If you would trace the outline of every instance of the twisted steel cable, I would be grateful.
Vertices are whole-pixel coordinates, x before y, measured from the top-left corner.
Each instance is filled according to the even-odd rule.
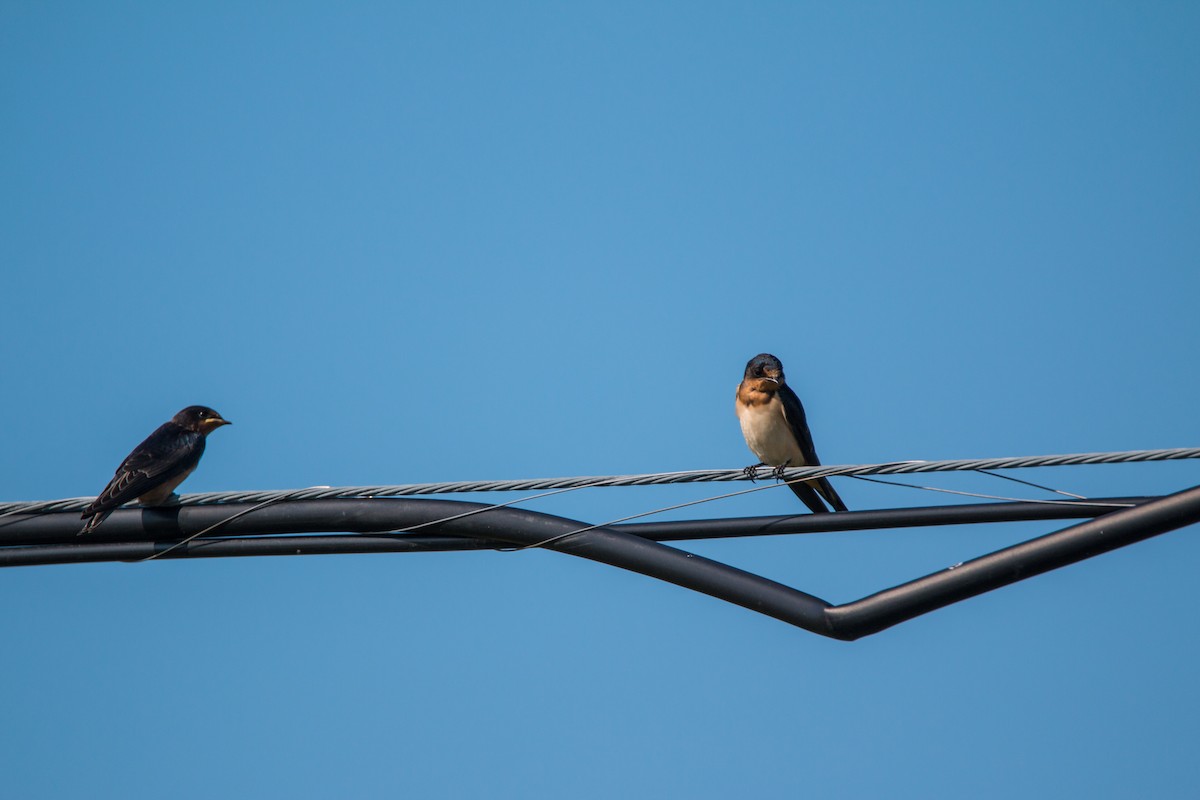
[[[742,469],[721,469],[611,476],[591,476],[538,479],[495,480],[342,487],[313,487],[289,490],[208,492],[180,496],[180,505],[273,502],[296,500],[399,497],[403,496],[484,492],[538,491],[595,487],[619,487],[751,480]],[[931,461],[906,461],[875,464],[789,468],[784,471],[785,480],[822,476],[847,476],[1006,469],[1179,460],[1200,458],[1200,448],[1164,449]],[[80,511],[94,499],[89,496],[47,501],[0,503],[0,515]]]

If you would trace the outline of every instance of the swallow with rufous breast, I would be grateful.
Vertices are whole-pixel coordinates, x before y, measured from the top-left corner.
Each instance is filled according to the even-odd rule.
[[[814,467],[820,465],[806,419],[805,411],[797,395],[786,382],[781,362],[775,356],[765,353],[756,356],[749,361],[736,393],[736,411],[746,443],[761,463],[746,468],[746,472],[752,479],[760,466],[774,466],[774,474],[780,479],[787,467]],[[808,481],[788,483],[789,487],[815,514],[829,511],[822,498],[836,511],[846,511],[847,507],[825,476]]]
[[[195,469],[203,455],[208,434],[220,427],[231,423],[211,408],[197,405],[185,408],[156,430],[132,451],[122,463],[105,489],[82,513],[81,518],[88,520],[79,535],[92,531],[120,506],[136,498],[142,506],[162,505],[171,497],[175,490]]]

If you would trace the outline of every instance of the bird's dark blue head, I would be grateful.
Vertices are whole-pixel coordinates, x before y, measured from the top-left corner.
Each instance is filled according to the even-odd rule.
[[[218,412],[206,406],[195,405],[183,409],[172,418],[172,422],[188,430],[206,434],[219,427],[232,423],[222,418]]]
[[[756,356],[747,363],[743,379],[770,379],[782,384],[785,380],[782,365],[778,358],[770,354],[764,353]]]

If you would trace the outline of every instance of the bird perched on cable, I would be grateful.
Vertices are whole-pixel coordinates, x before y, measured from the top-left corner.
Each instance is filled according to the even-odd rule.
[[[750,450],[760,459],[760,463],[746,468],[746,473],[753,479],[759,466],[773,466],[776,477],[782,478],[785,467],[812,467],[820,464],[815,450],[803,407],[798,397],[786,382],[781,362],[775,356],[765,353],[756,356],[747,363],[743,379],[736,391],[736,410],[745,440]],[[825,477],[787,484],[814,514],[829,511],[821,497],[836,511],[846,511],[847,507]]]
[[[175,490],[195,469],[204,453],[207,435],[217,428],[231,423],[211,408],[197,405],[185,408],[151,434],[126,457],[105,489],[82,513],[81,519],[89,519],[79,535],[90,532],[103,522],[115,509],[135,498],[144,506],[160,505],[170,498]]]

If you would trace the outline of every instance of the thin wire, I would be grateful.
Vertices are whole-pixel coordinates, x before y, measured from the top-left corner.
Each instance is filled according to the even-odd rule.
[[[1060,500],[1019,498],[947,489],[886,480],[859,475],[851,475],[856,479],[869,482],[963,496],[985,499],[1057,505],[1078,505],[1077,500]],[[1119,508],[1132,507],[1137,504],[1103,503],[1098,502],[1091,505]],[[1086,496],[1079,499],[1087,501]]]
[[[518,552],[529,549],[544,547],[571,536],[599,528],[682,508],[729,498],[779,486],[811,481],[817,478],[841,475],[877,483],[985,499],[1058,505],[1074,505],[1076,501],[1018,498],[954,490],[880,479],[851,474],[853,467],[833,467],[817,470],[819,474],[784,481],[766,486],[700,499],[611,520],[564,533],[539,542],[515,548],[500,548],[499,552]],[[1083,501],[1088,498],[1030,483],[1034,487],[1074,497]],[[1102,507],[1125,508],[1135,504],[1101,503],[1093,504]],[[896,464],[906,464],[914,462],[892,462]],[[1012,479],[1022,483],[1029,482]],[[1008,476],[995,475],[1001,478]]]
[[[410,533],[422,528],[443,523],[532,500],[577,490],[596,484],[582,484],[578,486],[569,487],[513,500],[430,521],[406,528],[387,532],[389,533]],[[267,506],[280,502],[286,498],[277,497],[269,499],[229,516],[159,552],[133,562],[137,563],[152,560],[167,554],[178,548],[239,518]],[[330,487],[316,486],[309,489],[324,489]]]
[[[507,502],[492,505],[458,514],[429,521],[405,528],[387,532],[389,533],[410,533],[423,528],[435,525],[439,525],[447,522],[530,501],[577,490],[601,485],[606,478],[598,478],[596,483],[582,484],[515,499]]]
[[[783,481],[720,495],[687,502],[636,514],[569,532],[538,543],[515,548],[497,548],[501,552],[515,552],[545,545],[566,537],[604,526],[691,506],[779,487],[813,479],[813,478]],[[520,498],[429,521],[405,528],[386,532],[391,533],[411,533],[423,528],[436,525],[529,501],[604,484],[608,478],[598,478],[591,482]],[[252,507],[238,512],[179,542],[166,549],[138,561],[148,561],[168,553],[179,547],[236,519],[273,503],[278,502],[283,498],[271,498]],[[846,468],[831,467],[824,469],[820,477],[838,474]],[[314,489],[328,487],[308,487]]]
[[[807,477],[781,481],[763,486],[705,498],[660,508],[596,524],[561,534],[539,542],[515,548],[502,548],[500,552],[517,552],[533,548],[539,548],[576,534],[607,526],[683,508],[788,485],[803,482],[809,482],[817,478],[839,475],[854,467],[814,468],[818,474]],[[911,462],[892,462],[898,464]]]
[[[1088,500],[1086,496],[1073,493],[1057,489],[1010,476],[984,469],[976,470],[978,473],[1015,482],[1054,493],[1082,500]]]
[[[766,490],[774,489],[785,485],[789,482],[778,482],[725,494],[709,497],[639,513],[576,529],[535,543],[512,548],[498,548],[499,552],[517,552],[534,548],[540,548],[571,536],[599,528],[664,512]]]
[[[144,558],[134,560],[134,564],[156,559],[171,552],[212,531],[223,526],[236,519],[283,500],[283,498],[271,498],[249,508],[241,510],[174,544],[162,551],[154,553]],[[329,488],[321,486],[309,488]]]

